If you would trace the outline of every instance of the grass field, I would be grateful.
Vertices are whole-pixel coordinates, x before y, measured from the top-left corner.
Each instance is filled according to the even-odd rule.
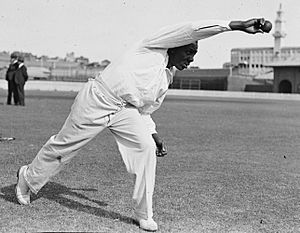
[[[167,157],[158,159],[157,175],[154,199],[155,218],[160,228],[159,232],[244,232],[248,233],[265,232],[300,232],[300,110],[300,101],[247,100],[207,98],[195,100],[183,100],[175,98],[166,100],[161,109],[153,115],[159,132],[168,144],[169,153]],[[27,207],[18,205],[14,196],[14,186],[16,182],[16,171],[20,166],[30,162],[46,140],[60,129],[68,113],[74,97],[75,93],[51,93],[31,92],[26,100],[26,107],[0,105],[1,136],[13,136],[17,140],[9,142],[0,142],[0,174],[1,178],[0,197],[0,232],[142,232],[133,220],[132,201],[133,177],[127,173],[123,164],[112,136],[109,131],[105,131],[84,147],[63,172],[53,178],[40,192],[37,196],[33,196],[31,205]],[[0,102],[5,102],[5,93],[0,94]]]

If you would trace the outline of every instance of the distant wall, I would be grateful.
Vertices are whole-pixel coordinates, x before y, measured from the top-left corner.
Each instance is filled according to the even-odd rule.
[[[245,91],[246,84],[247,85],[257,85],[261,84],[253,80],[253,78],[252,77],[242,76],[237,76],[233,75],[228,77],[228,85],[227,90],[230,91]]]
[[[235,98],[240,99],[238,98],[251,99],[266,99],[289,100],[295,100],[300,101],[300,94],[292,94],[270,93],[244,92],[232,91],[215,91],[193,90],[183,90],[169,89],[168,92],[167,97],[169,96],[181,98],[183,97],[188,99],[199,98],[207,97],[207,98],[211,97],[218,98]],[[25,86],[25,90],[57,91],[71,91],[78,92],[82,87],[85,83],[74,82],[42,81],[28,81]],[[4,80],[0,80],[0,88],[7,90],[7,82]]]
[[[81,89],[84,84],[84,82],[73,82],[53,81],[45,81],[33,80],[29,80],[25,85],[25,91],[28,90],[32,90],[51,91],[72,91],[77,92]],[[7,81],[5,80],[0,80],[0,88],[5,89],[7,89]]]
[[[245,87],[245,92],[273,92],[273,85],[265,85],[261,84],[259,85],[247,84]]]
[[[279,92],[283,92],[283,90],[281,90],[281,84],[283,81],[287,81],[290,82],[291,86],[291,93],[300,93],[300,67],[274,67],[274,92],[281,93]]]

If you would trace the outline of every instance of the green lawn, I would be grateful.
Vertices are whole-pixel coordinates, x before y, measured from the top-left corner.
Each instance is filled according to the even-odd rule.
[[[300,101],[275,101],[201,98],[197,100],[182,100],[175,98],[168,98],[160,110],[153,115],[159,132],[168,144],[169,153],[167,157],[158,159],[157,175],[154,199],[155,220],[159,223],[160,232],[254,232],[300,232],[300,106]],[[75,94],[54,92],[27,92],[26,107],[0,105],[0,136],[13,136],[17,140],[10,142],[0,142],[0,174],[1,178],[0,197],[0,232],[122,232],[142,232],[133,220],[132,201],[133,177],[127,173],[123,164],[112,136],[109,131],[105,131],[88,144],[70,164],[44,187],[37,196],[33,196],[32,205],[25,207],[17,204],[14,195],[14,186],[16,182],[16,172],[19,166],[30,162],[46,140],[59,130],[68,114]],[[6,102],[3,90],[0,94],[0,103]]]

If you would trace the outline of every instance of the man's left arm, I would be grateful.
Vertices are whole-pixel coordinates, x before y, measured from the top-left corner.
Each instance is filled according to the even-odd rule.
[[[24,65],[22,71],[22,72],[25,82],[28,80],[28,76],[27,69]]]
[[[12,80],[12,76],[11,78],[12,74],[11,73],[13,69],[13,65],[10,64],[6,72],[6,76],[5,74],[6,77],[5,78],[7,81]]]
[[[150,134],[151,134],[153,139],[155,143],[157,148],[156,153],[156,154],[158,157],[162,157],[166,155],[167,155],[167,149],[164,141],[159,137],[157,132],[156,129],[156,125],[152,118],[150,114],[145,114],[147,115],[141,115],[145,123],[147,128],[148,128]]]
[[[165,142],[161,139],[157,133],[153,133],[155,134],[152,134],[152,138],[153,138],[156,144],[157,149],[156,152],[156,156],[159,157],[165,157],[163,156],[167,155],[167,148]]]

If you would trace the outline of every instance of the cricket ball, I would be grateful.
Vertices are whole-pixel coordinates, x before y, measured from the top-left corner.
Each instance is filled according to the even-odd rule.
[[[272,23],[270,21],[266,20],[262,26],[261,24],[261,30],[262,28],[263,32],[269,33],[271,31],[272,27]]]

